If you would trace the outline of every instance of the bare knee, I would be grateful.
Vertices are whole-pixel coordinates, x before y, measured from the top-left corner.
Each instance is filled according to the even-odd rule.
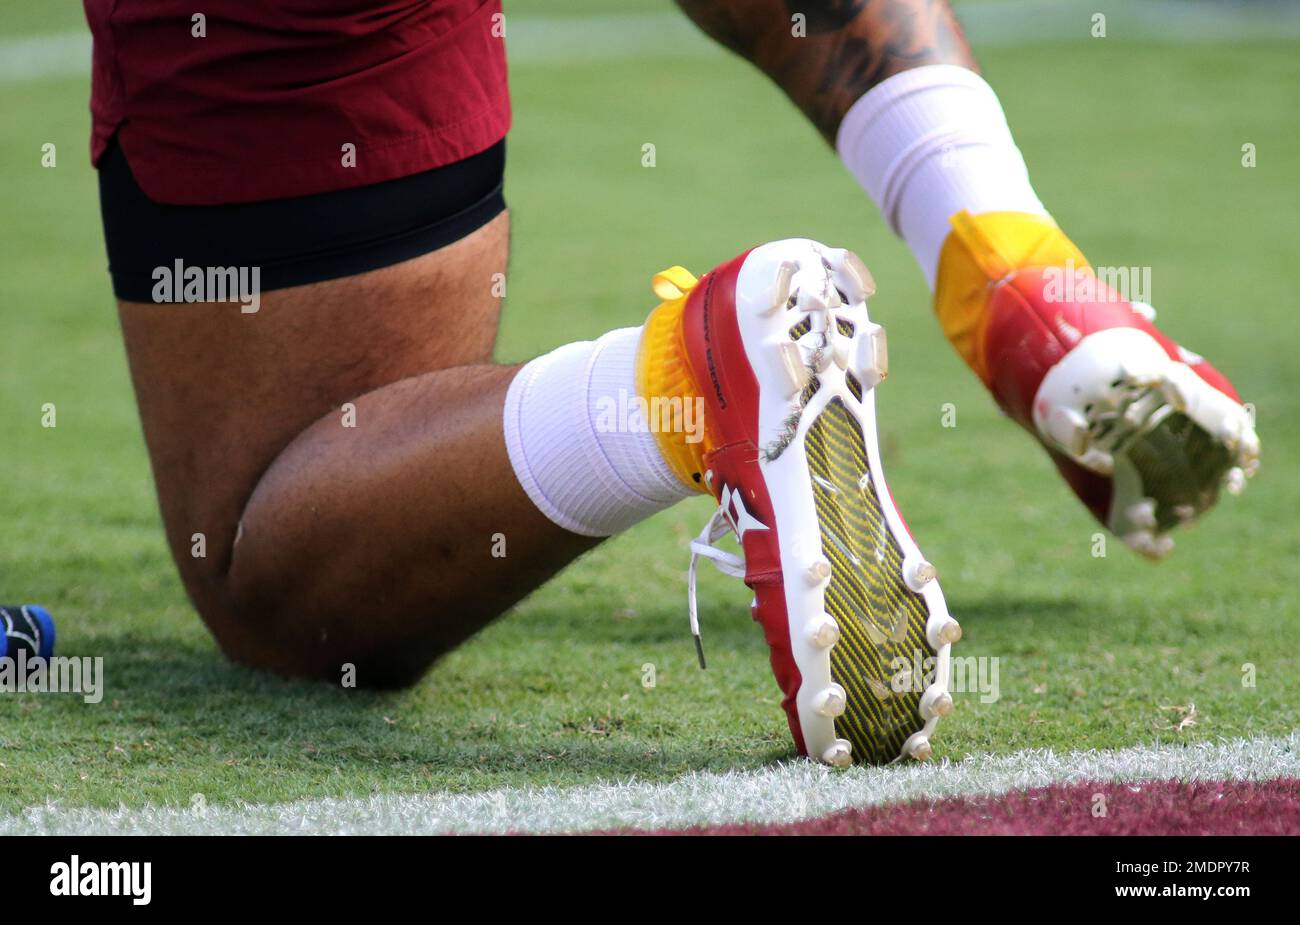
[[[296,593],[292,580],[286,577],[272,595],[247,585],[240,585],[227,577],[220,579],[211,577],[200,583],[187,582],[197,611],[225,655],[237,664],[287,677],[314,680],[344,688],[383,689],[405,688],[418,682],[447,648],[416,638],[396,638],[367,630],[371,615],[357,608],[302,607],[293,601],[311,599],[312,593],[304,587]]]
[[[351,640],[342,643],[331,640],[328,631],[323,628],[316,634],[302,633],[301,620],[295,620],[294,632],[284,632],[286,621],[273,613],[252,610],[220,615],[200,612],[203,619],[225,655],[237,664],[286,677],[314,680],[348,689],[398,689],[412,686],[428,672],[440,653],[413,651],[394,646],[377,646]]]

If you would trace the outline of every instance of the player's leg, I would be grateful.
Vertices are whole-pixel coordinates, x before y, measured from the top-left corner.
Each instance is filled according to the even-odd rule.
[[[419,258],[366,274],[265,293],[257,315],[242,315],[237,306],[120,303],[124,333],[171,548],[196,606],[227,652],[243,662],[293,674],[336,677],[343,663],[357,664],[364,683],[408,682],[437,656],[476,631],[592,544],[690,493],[668,473],[651,434],[597,420],[606,409],[634,399],[638,329],[617,330],[595,342],[572,343],[523,369],[489,364],[498,308],[491,281],[505,266],[505,216],[460,241]]]
[[[538,513],[513,478],[501,434],[501,409],[513,369],[489,365],[499,307],[491,276],[505,270],[508,220],[504,214],[468,237],[419,258],[364,274],[264,293],[256,315],[229,304],[161,305],[121,301],[121,321],[169,540],[183,579],[201,615],[226,650],[240,661],[289,673],[337,676],[343,662],[357,664],[363,684],[407,679],[531,589],[590,542],[557,528]],[[493,534],[505,534],[507,556],[493,557]]]
[[[613,331],[595,341],[570,344],[520,368],[491,365],[501,275],[506,265],[507,219],[503,214],[462,239],[422,256],[372,271],[263,293],[256,313],[243,313],[239,305],[120,302],[123,330],[171,547],[198,610],[228,652],[241,661],[289,673],[335,677],[344,663],[358,664],[363,684],[411,680],[435,657],[477,630],[602,536],[610,535],[692,493],[670,471],[652,434],[636,420],[638,327]],[[131,291],[130,267],[155,261],[115,260],[118,291]],[[105,196],[111,252],[118,241],[115,196]],[[189,220],[184,218],[166,239],[184,241]],[[255,203],[242,218],[254,224],[264,207]],[[105,189],[117,183],[109,163]]]
[[[979,69],[951,10],[943,0],[807,0],[677,0],[678,5],[709,36],[762,69],[791,99],[832,146],[846,112],[872,87],[902,71],[929,65],[951,64],[975,70]]]
[[[1258,438],[1233,386],[1202,358],[1180,347],[1153,326],[1150,306],[1134,305],[1100,281],[1082,254],[1058,228],[1037,196],[994,90],[982,80],[948,5],[934,0],[880,0],[744,3],[739,0],[679,0],[681,6],[710,34],[757,65],[783,89],[821,131],[913,252],[935,292],[935,310],[948,338],[1009,414],[1039,439],[1078,496],[1100,520],[1142,554],[1158,558],[1172,549],[1171,528],[1194,519],[1215,502],[1221,484],[1237,492],[1258,465]]]
[[[631,421],[601,418],[608,406],[626,408],[636,396],[637,327],[614,331],[595,341],[570,344],[521,369],[491,365],[507,257],[508,223],[500,190],[505,151],[501,145],[447,166],[376,185],[309,196],[213,207],[159,205],[143,193],[123,152],[114,144],[100,163],[101,203],[121,321],[171,548],[196,607],[226,650],[240,661],[289,673],[335,677],[346,662],[358,666],[362,684],[411,681],[438,655],[470,635],[591,544],[690,494],[663,462],[655,436]],[[240,301],[173,301],[203,297],[201,268],[256,269],[266,291],[240,293]]]

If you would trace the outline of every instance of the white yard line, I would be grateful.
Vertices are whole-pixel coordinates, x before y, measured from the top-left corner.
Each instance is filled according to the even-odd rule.
[[[1175,744],[1061,754],[1037,749],[1004,756],[974,756],[958,762],[838,771],[799,760],[758,770],[723,773],[692,773],[670,782],[626,782],[563,788],[503,789],[474,794],[373,795],[355,798],[312,799],[279,804],[212,805],[203,810],[161,807],[102,809],[67,808],[51,803],[0,819],[0,836],[26,834],[393,834],[585,831],[621,827],[656,828],[737,822],[788,822],[849,808],[921,798],[998,793],[1065,782],[1102,781],[1253,779],[1300,776],[1300,733],[1283,738],[1261,738],[1184,746]]]
[[[1300,37],[1300,4],[1281,2],[1228,2],[1224,0],[1131,0],[1113,5],[1090,0],[992,0],[956,7],[972,46],[1013,45],[1046,40],[1104,41],[1092,37],[1094,10],[1107,14],[1106,37],[1121,40],[1159,40],[1177,42],[1212,42]],[[601,60],[693,57],[724,54],[720,48],[700,34],[685,16],[674,12],[557,17],[511,16],[507,3],[507,42],[512,65],[561,65]],[[89,73],[91,40],[85,30],[66,33],[0,38],[0,82],[23,82]]]

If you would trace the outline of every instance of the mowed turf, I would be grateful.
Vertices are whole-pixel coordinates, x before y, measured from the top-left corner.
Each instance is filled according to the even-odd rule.
[[[935,742],[939,758],[1049,746],[1063,750],[1286,733],[1296,727],[1300,486],[1291,461],[1300,446],[1294,216],[1300,212],[1300,160],[1294,156],[1300,75],[1295,45],[1137,45],[1119,37],[984,51],[985,73],[999,90],[1042,197],[1096,264],[1149,266],[1162,326],[1224,368],[1257,408],[1265,466],[1251,488],[1183,537],[1171,562],[1151,567],[1114,542],[1094,557],[1094,525],[1032,442],[1003,417],[939,335],[918,270],[828,150],[777,92],[740,62],[721,56],[521,64],[511,71],[515,105],[507,194],[513,210],[514,246],[499,357],[510,362],[641,319],[652,305],[649,275],[675,262],[701,271],[762,240],[803,234],[858,250],[880,283],[870,310],[889,327],[892,375],[878,393],[889,482],[967,634],[956,654],[998,660],[998,700],[963,693]],[[1,87],[0,428],[5,462],[0,490],[0,601],[45,603],[57,618],[63,655],[103,656],[107,690],[97,706],[72,695],[0,695],[0,809],[11,811],[52,798],[73,805],[210,802],[668,777],[690,769],[756,767],[793,752],[746,589],[708,570],[700,594],[709,671],[696,669],[684,609],[687,542],[710,512],[706,500],[687,502],[594,551],[404,692],[379,694],[276,679],[227,664],[189,607],[166,553],[106,277],[93,174],[86,162],[86,77],[67,77]],[[58,145],[58,168],[40,168],[42,143]],[[1240,165],[1244,143],[1257,145],[1258,167]],[[57,428],[41,427],[43,404],[57,406]],[[655,144],[656,167],[642,167],[644,144]],[[492,538],[464,536],[488,556]],[[946,403],[956,410],[956,427],[942,427]]]

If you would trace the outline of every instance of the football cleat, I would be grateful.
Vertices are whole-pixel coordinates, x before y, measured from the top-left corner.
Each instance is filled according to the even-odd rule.
[[[1095,516],[1130,547],[1148,558],[1161,559],[1173,549],[1172,528],[1194,522],[1217,501],[1221,488],[1237,494],[1258,468],[1260,447],[1251,416],[1228,380],[1203,358],[1176,344],[1153,325],[1154,310],[1145,304],[1127,301],[1093,273],[1080,253],[1048,218],[1007,213],[978,216],[960,213],[942,256],[935,304],[950,339],[984,381],[1004,411],[1039,439],[1072,489]]]
[[[706,557],[725,573],[742,578],[754,593],[752,616],[763,628],[792,734],[799,752],[836,766],[929,757],[935,723],[953,709],[949,686],[950,650],[961,630],[949,614],[933,566],[920,554],[885,484],[877,439],[873,389],[889,374],[885,331],[868,316],[866,299],[875,289],[870,273],[855,254],[796,238],[759,246],[696,280],[679,266],[657,275],[654,289],[665,301],[647,320],[638,371],[643,396],[704,396],[704,439],[693,445],[659,435],[664,454],[681,479],[712,494],[720,506],[692,546],[687,588],[690,623],[703,666],[695,588],[698,562]],[[743,554],[738,556],[715,545],[727,532],[736,534]]]

